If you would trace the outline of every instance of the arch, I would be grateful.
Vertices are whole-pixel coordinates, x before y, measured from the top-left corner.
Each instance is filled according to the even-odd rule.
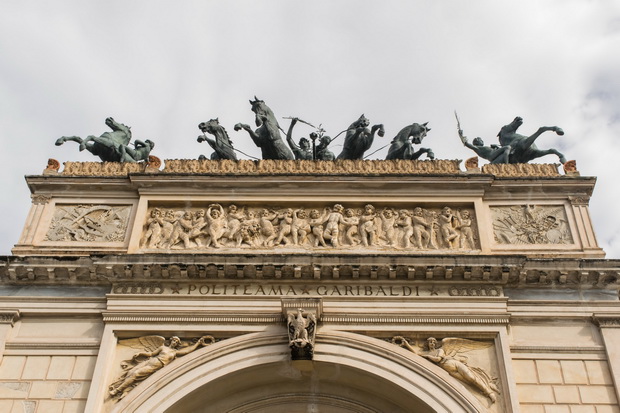
[[[357,334],[337,331],[320,331],[315,348],[313,361],[291,362],[285,331],[279,329],[257,333],[252,333],[220,341],[176,360],[141,383],[113,408],[113,413],[150,412],[162,413],[192,411],[237,413],[242,412],[278,412],[277,406],[284,406],[281,411],[292,411],[290,406],[308,406],[309,402],[321,412],[348,412],[371,413],[385,411],[413,411],[424,413],[486,412],[487,408],[462,385],[447,375],[442,369],[414,356],[410,352],[385,341]]]

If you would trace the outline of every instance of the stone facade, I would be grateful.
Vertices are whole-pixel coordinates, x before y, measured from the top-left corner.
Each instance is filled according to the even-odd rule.
[[[336,163],[328,168],[318,163],[227,161],[167,161],[164,170],[128,170],[113,164],[68,164],[62,173],[26,177],[33,195],[30,214],[13,254],[0,263],[0,410],[10,412],[410,412],[619,412],[620,348],[619,261],[606,260],[596,241],[587,206],[596,179],[562,174],[547,166],[462,173],[454,161]]]

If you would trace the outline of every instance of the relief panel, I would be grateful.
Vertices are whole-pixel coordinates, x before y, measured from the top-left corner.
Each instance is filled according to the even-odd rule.
[[[73,205],[67,204],[56,204],[48,230],[43,241],[96,242],[124,242],[131,210],[131,206],[123,205],[77,204]]]
[[[178,250],[231,248],[270,249],[275,247],[337,249],[448,250],[475,250],[480,249],[473,208],[458,206],[433,207],[409,206],[375,206],[370,204],[351,207],[338,204],[330,206],[320,205],[297,205],[293,207],[209,204],[203,207],[181,208],[159,206],[149,208],[140,243],[140,249]]]
[[[570,230],[566,213],[563,205],[515,205],[511,206],[490,206],[495,243],[502,244],[520,245],[527,244],[533,245],[548,244],[574,244],[573,237]]]

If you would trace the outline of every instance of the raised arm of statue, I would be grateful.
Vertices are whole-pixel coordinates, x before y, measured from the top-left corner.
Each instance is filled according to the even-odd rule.
[[[294,153],[300,150],[299,146],[295,143],[292,137],[292,132],[294,128],[294,127],[298,121],[298,118],[292,118],[288,131],[286,136],[287,142],[293,152]]]
[[[476,151],[476,147],[470,143],[469,142],[466,136],[464,136],[463,131],[462,129],[458,129],[458,133],[461,140],[464,146],[475,151]]]

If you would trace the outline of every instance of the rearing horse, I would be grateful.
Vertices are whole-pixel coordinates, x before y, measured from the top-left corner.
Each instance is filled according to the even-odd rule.
[[[399,159],[416,160],[425,152],[430,160],[434,159],[434,154],[430,148],[421,148],[417,151],[414,151],[413,144],[421,144],[423,139],[431,129],[427,127],[428,122],[422,124],[414,123],[402,129],[401,130],[392,141],[386,159],[388,160]]]
[[[370,121],[362,114],[359,119],[350,125],[346,132],[346,134],[342,152],[338,155],[337,159],[344,159],[359,160],[363,159],[364,152],[370,148],[374,140],[374,136],[377,131],[380,137],[384,136],[384,129],[382,124],[373,125],[370,131],[368,128]]]
[[[112,117],[108,117],[105,121],[106,125],[113,130],[110,132],[105,132],[99,137],[91,135],[85,139],[75,136],[63,136],[56,141],[55,145],[59,146],[63,144],[67,141],[73,141],[79,143],[79,147],[80,151],[87,150],[105,162],[121,162],[123,158],[123,154],[121,150],[121,146],[126,148],[130,141],[132,136],[130,127],[115,121]]]
[[[243,129],[247,131],[254,142],[261,150],[263,159],[288,160],[294,160],[294,155],[290,149],[281,138],[279,126],[275,116],[269,107],[255,96],[255,100],[249,102],[252,106],[251,110],[255,113],[255,121],[257,128],[254,132],[249,125],[239,123],[234,126],[235,132]]]
[[[226,130],[219,123],[218,118],[212,119],[206,122],[201,122],[198,126],[203,133],[208,133],[215,136],[215,141],[205,135],[197,137],[198,143],[205,141],[212,147],[214,151],[211,155],[211,160],[220,160],[224,159],[233,160],[237,160],[235,152]]]
[[[513,164],[518,163],[526,163],[536,158],[551,154],[557,155],[562,164],[566,163],[566,159],[563,154],[555,149],[541,150],[534,145],[535,140],[543,133],[547,131],[553,131],[562,136],[565,132],[560,128],[556,126],[548,127],[544,126],[539,128],[534,134],[529,137],[515,133],[522,124],[524,120],[520,117],[516,117],[510,124],[503,126],[498,134],[499,140],[501,146],[506,146],[510,145],[512,149],[509,155],[509,163]]]

